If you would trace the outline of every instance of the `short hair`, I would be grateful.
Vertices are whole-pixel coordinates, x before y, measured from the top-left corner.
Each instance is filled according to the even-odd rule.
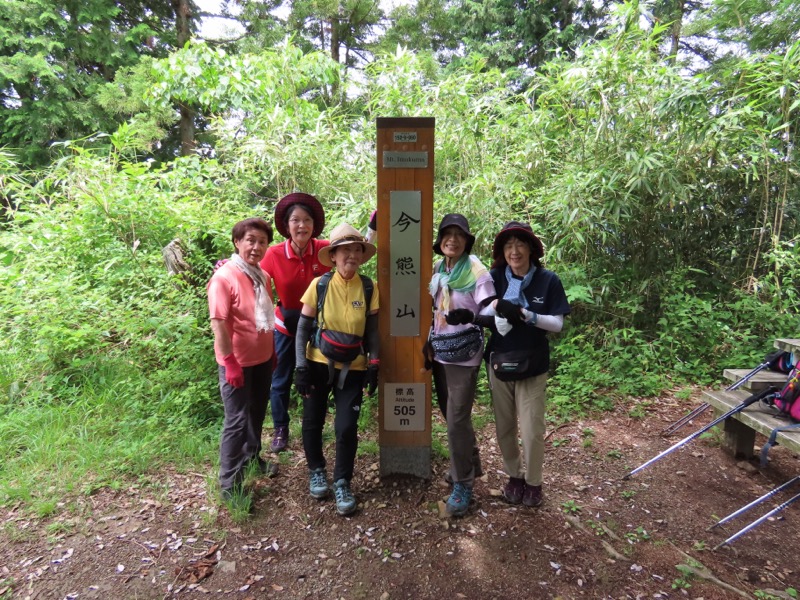
[[[255,217],[253,218],[249,218],[238,222],[233,226],[231,236],[234,246],[237,241],[243,239],[249,229],[255,229],[261,231],[267,235],[268,243],[272,242],[273,236],[272,227],[264,219]]]

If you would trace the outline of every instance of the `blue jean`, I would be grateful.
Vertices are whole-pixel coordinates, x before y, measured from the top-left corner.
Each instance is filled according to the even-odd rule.
[[[222,489],[230,489],[242,481],[244,469],[249,461],[257,459],[260,455],[262,427],[266,412],[266,404],[270,386],[271,365],[270,361],[254,366],[243,368],[244,378],[244,386],[236,389],[228,383],[225,377],[225,366],[218,365],[219,386],[224,407],[224,418],[220,446],[219,484]]]
[[[288,413],[293,374],[295,367],[295,338],[284,334],[275,329],[274,334],[275,350],[277,362],[272,377],[272,384],[270,396],[270,407],[274,427],[288,426],[290,421],[289,413]]]

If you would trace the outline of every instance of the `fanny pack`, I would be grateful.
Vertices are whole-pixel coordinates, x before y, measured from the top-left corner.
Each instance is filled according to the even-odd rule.
[[[449,333],[437,334],[431,333],[428,338],[436,359],[450,363],[459,363],[468,361],[483,350],[483,336],[480,328],[475,325],[465,329]]]
[[[363,353],[363,348],[362,337],[334,330],[323,329],[319,331],[318,344],[318,348],[326,358],[341,363],[350,363]]]
[[[533,355],[527,350],[520,351],[496,352],[491,352],[489,358],[489,365],[495,377],[501,381],[514,381],[528,378],[537,374],[537,362],[533,360]]]

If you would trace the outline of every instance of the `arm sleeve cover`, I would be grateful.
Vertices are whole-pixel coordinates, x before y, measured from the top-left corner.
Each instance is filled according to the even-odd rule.
[[[306,347],[310,337],[313,324],[315,319],[301,314],[298,325],[295,340],[295,344],[296,368],[307,367],[306,351]]]
[[[491,302],[490,303],[482,307],[479,313],[475,317],[473,322],[482,327],[490,328],[494,326],[494,318],[497,314]]]
[[[366,319],[364,339],[365,337],[366,347],[370,360],[379,360],[379,342],[378,319],[378,314],[369,314]]]
[[[547,331],[554,332],[560,332],[563,327],[563,315],[546,315],[538,314],[535,325],[534,326]]]

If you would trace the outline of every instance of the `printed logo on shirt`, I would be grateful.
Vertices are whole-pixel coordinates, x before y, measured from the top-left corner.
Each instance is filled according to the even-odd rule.
[[[531,300],[532,303],[543,304],[544,300],[543,297],[533,297]]]
[[[362,310],[364,307],[364,301],[356,300],[355,299],[352,303],[353,308],[357,310]]]

